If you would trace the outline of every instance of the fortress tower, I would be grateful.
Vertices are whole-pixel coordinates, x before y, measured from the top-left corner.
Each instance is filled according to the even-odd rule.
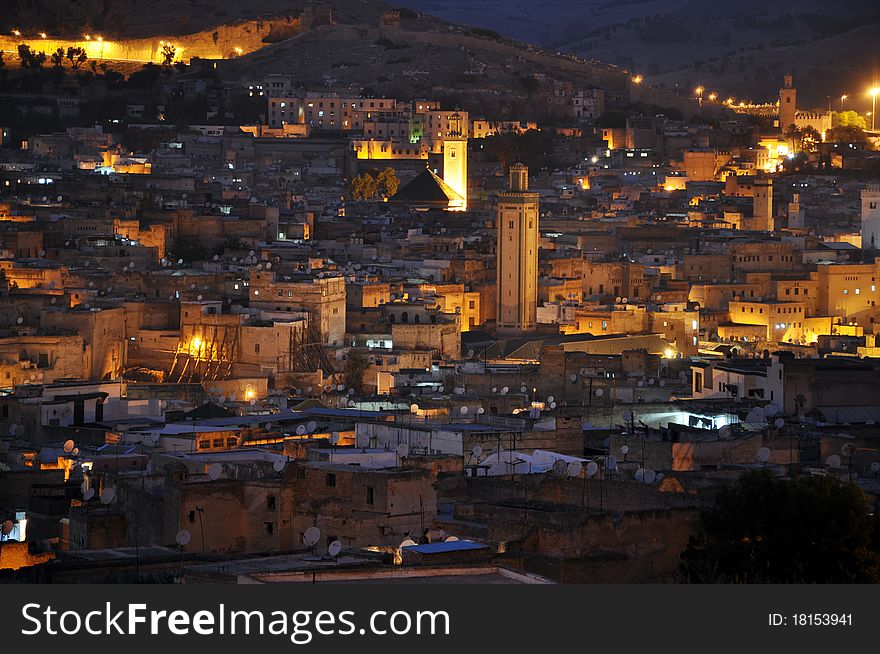
[[[861,191],[861,222],[862,248],[866,250],[880,249],[880,187],[876,186],[869,186]]]

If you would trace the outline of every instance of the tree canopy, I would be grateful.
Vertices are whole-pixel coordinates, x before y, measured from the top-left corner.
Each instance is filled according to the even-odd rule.
[[[685,581],[719,583],[875,583],[880,581],[880,558],[877,519],[871,514],[864,494],[856,485],[838,483],[833,477],[797,477],[793,479],[777,479],[764,470],[747,473],[734,485],[720,492],[713,507],[703,515],[703,533],[692,539],[682,558],[682,575]]]

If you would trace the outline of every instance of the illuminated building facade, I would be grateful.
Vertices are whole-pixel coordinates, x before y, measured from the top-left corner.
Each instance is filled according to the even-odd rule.
[[[459,210],[467,210],[467,136],[462,127],[462,117],[455,113],[450,119],[449,126],[443,145],[443,181],[459,195],[465,201]]]

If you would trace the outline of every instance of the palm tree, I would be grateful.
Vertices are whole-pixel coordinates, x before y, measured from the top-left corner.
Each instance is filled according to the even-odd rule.
[[[792,152],[798,151],[802,138],[803,132],[796,124],[791,124],[784,128],[783,135],[788,142]]]

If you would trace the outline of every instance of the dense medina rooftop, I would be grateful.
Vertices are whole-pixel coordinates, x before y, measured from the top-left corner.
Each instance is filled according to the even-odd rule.
[[[669,91],[643,74],[546,52],[402,11],[379,14],[359,67],[326,49],[357,28],[312,9],[297,21],[274,20],[259,28],[284,38],[233,28],[166,38],[160,47],[138,35],[70,35],[3,37],[0,93],[0,577],[15,581],[278,581],[547,583],[683,581],[682,556],[708,528],[703,516],[751,493],[815,492],[828,501],[856,486],[853,511],[873,511],[878,491],[878,232],[880,228],[880,136],[866,115],[876,92],[829,110],[798,97],[798,78],[781,77],[778,94],[740,103],[704,81],[692,91]],[[454,64],[407,60],[415,44],[444,53],[452,40],[482,54]],[[318,80],[270,65],[274,58],[327,58],[331,65]],[[39,48],[62,44],[66,56],[40,62]]]

